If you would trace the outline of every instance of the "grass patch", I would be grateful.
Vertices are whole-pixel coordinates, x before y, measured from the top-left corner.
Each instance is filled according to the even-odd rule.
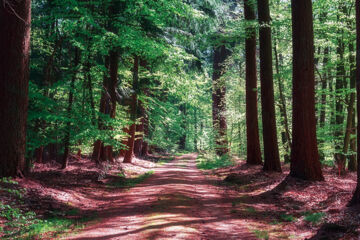
[[[263,230],[254,230],[253,232],[258,239],[263,239],[268,240],[269,238],[269,233],[267,231]]]
[[[325,216],[326,214],[324,212],[310,213],[309,212],[305,214],[304,220],[311,223],[315,225],[316,224],[320,223]]]
[[[41,219],[37,218],[35,212],[30,211],[26,212],[20,209],[6,204],[0,203],[0,217],[6,219],[6,220],[2,229],[0,229],[0,239],[41,239],[45,234],[47,239],[49,237],[53,238],[59,234],[66,232],[69,229],[78,229],[83,227],[84,223],[91,220],[91,218],[70,219],[65,217],[53,216],[47,219]]]
[[[235,163],[231,158],[230,156],[226,155],[224,155],[220,157],[215,154],[211,153],[213,154],[207,154],[199,155],[197,159],[197,167],[200,169],[205,170],[216,169],[224,167],[233,166],[235,165]]]
[[[163,158],[155,163],[159,164],[157,165],[163,165],[172,161],[173,160],[175,159],[173,158]]]
[[[154,172],[155,171],[149,171],[145,173],[134,178],[124,178],[116,182],[110,184],[110,186],[118,188],[131,188],[138,184],[142,183],[144,181],[151,176]],[[120,176],[123,176],[122,172]]]
[[[285,214],[281,214],[280,217],[281,220],[285,222],[294,222],[295,220],[294,216]]]

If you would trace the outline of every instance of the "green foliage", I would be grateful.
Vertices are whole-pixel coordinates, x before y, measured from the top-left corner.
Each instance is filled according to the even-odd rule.
[[[205,153],[207,154],[202,154],[198,156],[197,161],[197,167],[200,169],[204,170],[215,169],[225,167],[232,166],[236,163],[231,159],[231,157],[227,155],[220,156],[222,157],[216,155],[215,153]]]
[[[258,239],[262,239],[267,240],[269,239],[269,233],[265,230],[253,230],[254,233]]]
[[[326,215],[324,212],[320,212],[314,213],[309,212],[305,213],[305,215],[304,220],[311,223],[312,224],[317,224],[321,222],[322,220]]]
[[[291,215],[285,214],[281,214],[280,217],[281,220],[287,222],[293,222],[295,221],[295,217]]]

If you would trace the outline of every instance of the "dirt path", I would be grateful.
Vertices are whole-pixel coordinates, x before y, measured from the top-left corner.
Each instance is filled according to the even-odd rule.
[[[188,154],[177,158],[173,161],[155,169],[155,174],[141,184],[128,191],[118,192],[104,196],[105,203],[99,210],[98,215],[101,221],[84,229],[77,235],[65,239],[173,239],[189,239],[193,240],[200,239],[257,239],[254,235],[249,232],[246,221],[231,213],[232,206],[230,190],[216,185],[196,168],[196,154]]]

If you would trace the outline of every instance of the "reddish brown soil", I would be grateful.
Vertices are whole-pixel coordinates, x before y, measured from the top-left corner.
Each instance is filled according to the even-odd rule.
[[[313,183],[288,178],[288,165],[283,166],[284,173],[264,173],[259,166],[247,166],[244,161],[238,160],[238,166],[200,172],[196,167],[196,154],[187,154],[161,166],[149,161],[137,159],[131,164],[121,163],[122,158],[112,164],[99,168],[87,159],[71,159],[68,170],[60,170],[58,164],[36,165],[31,177],[24,179],[17,179],[20,185],[15,188],[25,187],[27,191],[25,202],[17,205],[23,209],[35,210],[37,214],[46,217],[55,211],[64,213],[77,208],[76,216],[63,216],[70,217],[96,216],[95,222],[91,222],[80,232],[64,235],[61,239],[205,239],[352,239],[359,239],[360,209],[346,207],[356,183],[356,176],[353,172],[343,176],[337,176],[337,171],[331,168],[323,168],[326,181]],[[108,187],[109,183],[121,181],[125,178],[115,175],[121,171],[128,177],[136,176],[154,169],[154,174],[144,182],[130,189]],[[326,214],[321,220],[311,223],[305,219],[305,212]],[[0,200],[5,203],[15,200],[0,190]],[[222,181],[230,173],[233,177],[232,182]],[[157,157],[169,159],[169,156]]]
[[[102,205],[98,215],[102,220],[98,223],[87,227],[79,234],[72,237],[66,237],[66,239],[195,239],[257,239],[247,228],[246,219],[241,219],[231,213],[232,209],[231,197],[230,193],[236,194],[236,191],[230,191],[215,185],[213,181],[207,180],[205,176],[197,169],[195,164],[196,154],[188,154],[177,158],[173,161],[156,169],[154,175],[143,183],[126,192],[119,193],[115,196],[111,194],[103,196],[103,200],[108,203]]]

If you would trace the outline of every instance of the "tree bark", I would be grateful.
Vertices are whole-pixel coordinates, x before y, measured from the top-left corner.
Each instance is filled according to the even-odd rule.
[[[131,119],[133,123],[130,127],[129,132],[129,136],[127,144],[128,149],[126,150],[123,162],[126,163],[131,163],[134,156],[134,143],[135,139],[136,123],[135,124],[137,117],[137,95],[139,76],[138,78],[139,68],[139,57],[134,55],[133,79],[133,86],[134,92],[132,96],[132,101],[130,107]]]
[[[324,180],[319,159],[316,135],[315,100],[314,52],[313,31],[312,0],[292,0],[292,19],[293,41],[293,133],[291,159],[290,171],[290,175],[294,177],[313,181],[320,180]]]
[[[0,86],[0,130],[1,134],[0,143],[0,150],[1,154],[0,161],[0,177],[17,176],[23,176],[25,168],[26,125],[28,104],[29,61],[30,35],[31,11],[31,0],[18,1],[12,0],[7,0],[0,3]]]
[[[272,54],[271,31],[270,22],[271,22],[269,6],[269,0],[258,0],[258,15],[260,27],[259,32],[260,54],[260,70],[261,92],[262,118],[263,128],[264,158],[264,165],[263,170],[268,171],[276,171],[281,172],[281,165],[279,155],[277,136],[276,120],[274,98],[273,73]]]
[[[257,73],[256,62],[256,35],[255,28],[250,25],[246,29],[245,51],[246,57],[246,114],[247,136],[247,164],[262,164],[259,136],[258,121],[257,98],[257,78],[256,71]],[[255,20],[255,9],[253,5],[253,1],[249,0],[244,0],[244,4],[245,20],[249,21],[250,23]]]
[[[356,49],[356,85],[357,105],[357,109],[360,109],[360,1],[355,1],[356,3],[356,34],[357,38]],[[359,205],[360,203],[360,165],[359,163],[357,167],[357,186],[355,190],[354,194],[350,202],[350,205]],[[360,162],[360,149],[359,145],[360,141],[360,125],[358,122],[357,129],[357,157],[358,163]],[[359,120],[360,118],[360,111],[357,111],[357,116]]]
[[[226,109],[226,85],[225,81],[222,77],[225,72],[226,66],[225,67],[226,59],[230,56],[231,52],[227,49],[226,49],[225,45],[223,45],[214,48],[213,74],[212,78],[213,82],[212,105],[213,124],[215,141],[215,150],[217,155],[220,156],[227,154],[229,152],[227,134]]]

